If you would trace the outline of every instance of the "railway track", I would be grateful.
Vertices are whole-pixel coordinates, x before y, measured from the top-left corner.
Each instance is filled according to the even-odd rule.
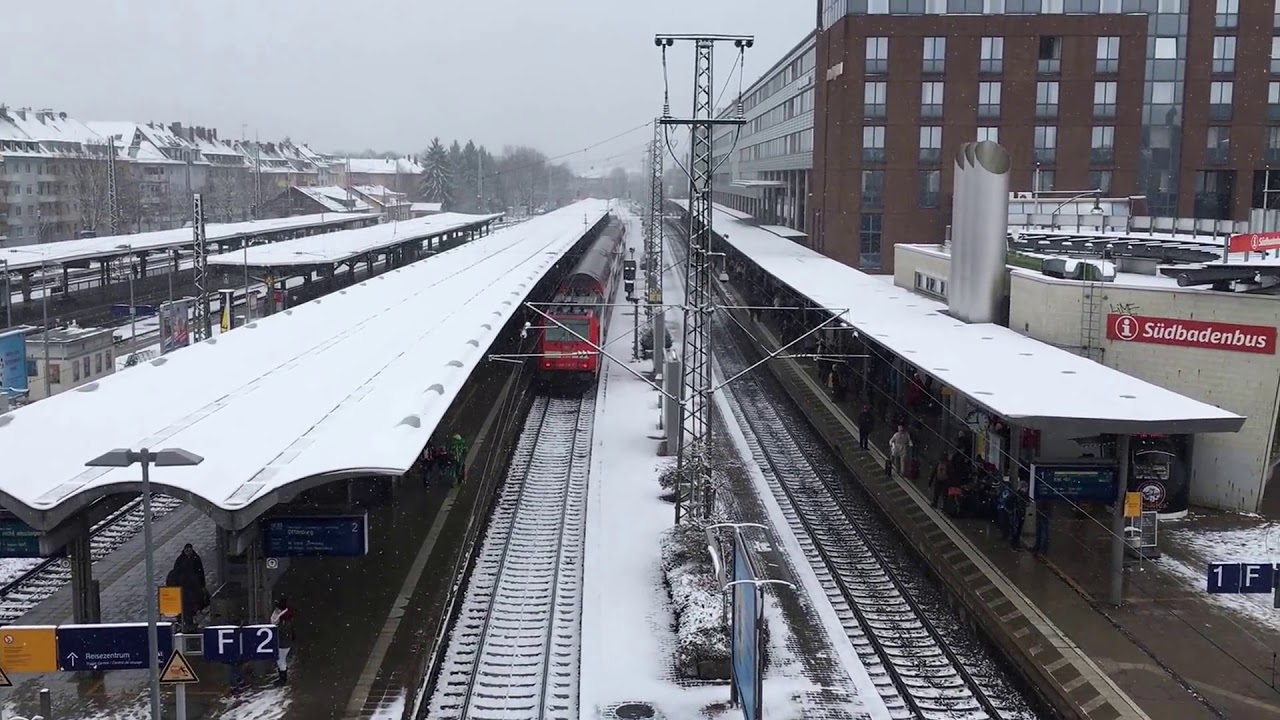
[[[731,386],[726,397],[784,515],[856,651],[893,717],[929,720],[1031,720],[1036,717],[985,646],[967,630],[922,570],[908,560],[899,540],[866,503],[849,490],[849,481],[797,412],[772,404],[764,385],[749,372]],[[747,366],[736,346],[719,342],[720,361],[728,377]],[[731,331],[721,323],[720,337]]]
[[[11,624],[44,600],[51,596],[71,580],[70,564],[66,558],[49,558],[42,560],[33,560],[33,566],[0,589],[0,625]],[[138,498],[91,528],[91,557],[95,563],[130,540],[142,530],[143,520],[142,501]],[[153,493],[152,500],[152,518],[159,518],[180,506],[181,500]]]
[[[594,410],[594,394],[578,399],[536,397],[516,447],[504,486],[493,513],[448,645],[428,711],[429,718],[576,720],[586,499]]]

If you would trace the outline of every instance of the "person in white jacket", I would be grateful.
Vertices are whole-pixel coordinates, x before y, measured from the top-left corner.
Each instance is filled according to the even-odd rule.
[[[899,425],[896,431],[889,441],[891,461],[886,468],[887,472],[891,469],[900,474],[904,473],[906,459],[912,446],[912,441],[904,425]]]

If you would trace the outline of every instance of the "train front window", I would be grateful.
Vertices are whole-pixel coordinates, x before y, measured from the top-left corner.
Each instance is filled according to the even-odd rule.
[[[589,332],[589,324],[586,320],[568,319],[559,320],[564,327],[551,323],[546,332],[546,339],[550,342],[582,342],[582,338],[590,339]]]

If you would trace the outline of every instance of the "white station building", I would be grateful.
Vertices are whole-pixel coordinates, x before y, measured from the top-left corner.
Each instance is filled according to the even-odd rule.
[[[1239,432],[1149,439],[1150,454],[1165,460],[1135,465],[1147,502],[1180,516],[1188,503],[1227,510],[1253,512],[1261,508],[1277,462],[1277,411],[1280,404],[1280,359],[1277,355],[1277,329],[1280,318],[1280,262],[1264,253],[1227,253],[1227,236],[1167,232],[1145,233],[1099,229],[1038,230],[1024,227],[1011,231],[1005,273],[991,284],[1002,292],[1006,313],[997,320],[1016,332],[1093,359],[1109,367],[1248,418]],[[951,243],[940,245],[896,245],[894,284],[949,303],[949,290],[955,283]],[[1088,438],[1045,438],[1045,455],[1073,456],[1088,452]],[[1027,389],[1028,393],[1055,392],[1051,386]]]

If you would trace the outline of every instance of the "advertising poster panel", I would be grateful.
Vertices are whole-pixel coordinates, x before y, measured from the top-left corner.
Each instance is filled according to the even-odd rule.
[[[14,329],[0,332],[0,393],[8,395],[27,392],[28,388],[28,382],[26,352],[26,331],[22,329]]]
[[[191,304],[189,299],[184,299],[164,304],[159,314],[160,318],[161,354],[166,354],[190,344],[190,334],[189,317]]]
[[[759,637],[758,623],[760,618],[756,585],[743,583],[732,587],[733,615],[731,634],[731,661],[738,698],[745,720],[759,720],[761,716],[760,695],[761,685],[758,641]],[[734,544],[734,581],[756,579],[744,541],[739,536]]]

